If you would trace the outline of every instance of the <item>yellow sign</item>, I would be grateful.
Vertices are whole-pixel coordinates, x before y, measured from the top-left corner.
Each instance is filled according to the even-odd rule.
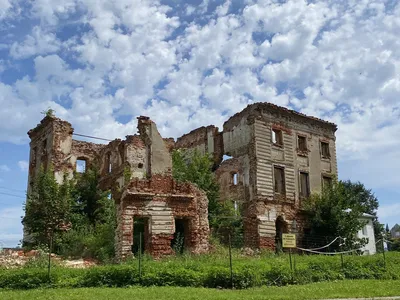
[[[296,235],[294,234],[282,234],[282,244],[283,248],[296,248]]]

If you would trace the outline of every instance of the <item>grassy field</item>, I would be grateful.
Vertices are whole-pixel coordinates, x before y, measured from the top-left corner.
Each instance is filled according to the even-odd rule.
[[[400,281],[394,280],[388,280],[384,281],[376,280],[348,280],[345,281],[316,283],[298,286],[272,287],[267,287],[244,290],[222,290],[199,288],[159,287],[153,287],[145,288],[141,287],[123,288],[92,288],[70,289],[42,289],[23,291],[10,291],[0,290],[0,299],[5,300],[28,299],[32,300],[34,299],[43,300],[47,299],[56,300],[93,299],[97,300],[108,299],[138,299],[145,300],[149,299],[200,300],[215,299],[219,300],[226,299],[232,300],[247,299],[320,299],[335,298],[400,296]]]
[[[400,253],[387,253],[385,265],[382,254],[370,256],[357,256],[349,255],[343,256],[343,265],[340,256],[325,256],[297,255],[292,257],[293,271],[290,267],[288,255],[275,255],[268,253],[250,257],[235,253],[233,260],[232,284],[229,264],[229,258],[225,252],[201,256],[187,255],[166,258],[160,261],[145,258],[141,266],[141,277],[140,275],[137,260],[132,260],[120,265],[107,265],[83,269],[72,269],[54,265],[49,279],[47,272],[47,258],[41,262],[37,261],[22,268],[12,269],[0,269],[0,288],[20,290],[46,288],[70,288],[92,288],[119,287],[123,288],[135,286],[150,287],[155,286],[164,287],[182,287],[229,288],[233,285],[236,289],[244,289],[260,287],[296,285],[303,285],[320,282],[331,282],[353,280],[364,280],[375,279],[377,283],[383,280],[390,282],[400,280]]]

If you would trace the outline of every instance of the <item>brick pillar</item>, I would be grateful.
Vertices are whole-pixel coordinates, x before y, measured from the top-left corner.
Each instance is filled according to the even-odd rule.
[[[118,223],[116,237],[117,235],[117,240],[116,255],[119,260],[124,259],[132,254],[133,236],[133,214],[130,212],[125,210],[121,210],[118,217]]]

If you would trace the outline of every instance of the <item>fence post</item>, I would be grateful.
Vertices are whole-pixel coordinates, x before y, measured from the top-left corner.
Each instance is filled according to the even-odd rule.
[[[49,243],[49,247],[48,262],[48,279],[50,283],[51,281],[50,273],[51,271],[51,255],[53,240],[53,235],[50,231]]]
[[[139,250],[138,254],[139,258],[138,264],[139,272],[139,282],[141,282],[142,272],[142,232],[140,232],[139,235]]]
[[[231,289],[233,289],[234,288],[233,283],[233,276],[232,259],[231,242],[231,236],[230,232],[228,236],[229,248],[229,252],[230,268],[230,273]]]
[[[383,253],[384,263],[384,267],[386,271],[386,257],[384,243],[384,239],[382,239]]]
[[[344,268],[344,262],[343,257],[343,253],[339,254],[341,255],[341,265],[343,271]]]
[[[293,259],[293,264],[294,270],[296,273],[296,256],[297,252],[295,249]]]
[[[340,244],[339,245],[339,251],[341,252],[340,255],[341,257],[341,261],[342,273],[344,269],[344,263],[343,252],[342,254],[343,250],[343,242],[342,237],[339,237]]]

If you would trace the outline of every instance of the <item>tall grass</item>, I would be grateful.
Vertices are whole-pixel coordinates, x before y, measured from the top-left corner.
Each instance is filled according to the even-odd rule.
[[[142,262],[143,274],[139,276],[138,259],[132,259],[119,265],[109,265],[99,266],[88,269],[69,269],[59,266],[54,267],[50,282],[47,277],[45,268],[29,267],[11,270],[0,270],[0,288],[22,289],[51,286],[56,287],[94,287],[101,286],[122,287],[135,285],[150,286],[182,286],[231,288],[231,282],[228,252],[222,248],[212,254],[197,256],[188,254],[156,260],[144,255]],[[290,267],[288,254],[276,255],[267,251],[251,257],[242,255],[239,251],[233,251],[233,283],[235,288],[245,288],[257,286],[279,286],[284,285],[350,279],[400,279],[400,253],[387,253],[385,266],[382,255],[366,256],[347,255],[343,257],[343,265],[339,256],[293,255],[293,270]]]

